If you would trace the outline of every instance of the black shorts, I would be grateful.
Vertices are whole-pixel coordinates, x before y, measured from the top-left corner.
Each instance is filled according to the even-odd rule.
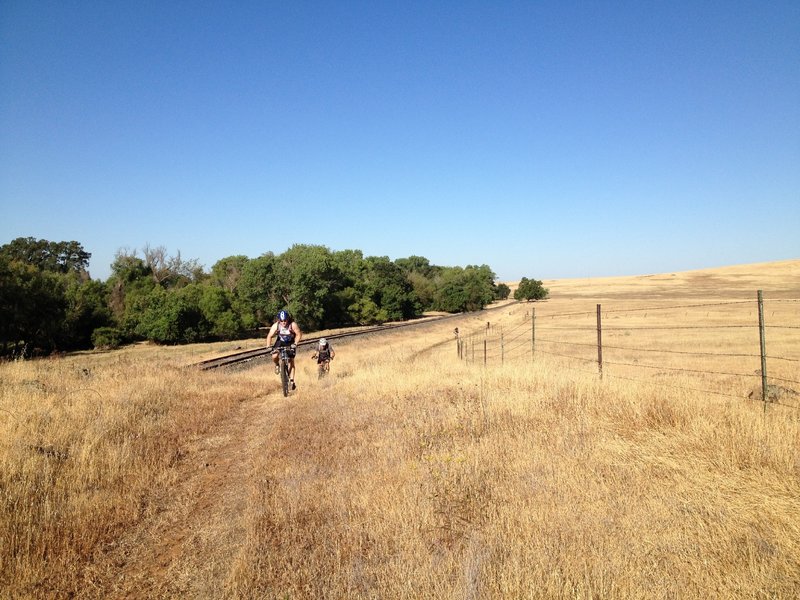
[[[278,354],[278,349],[281,347],[286,347],[287,351],[286,353],[289,358],[295,358],[296,354],[296,349],[291,349],[291,343],[281,344],[283,343],[278,343],[273,346],[273,350],[272,354],[274,355]]]

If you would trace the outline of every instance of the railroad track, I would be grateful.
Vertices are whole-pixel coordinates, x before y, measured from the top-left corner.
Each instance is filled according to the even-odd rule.
[[[399,328],[418,326],[432,323],[436,323],[464,315],[458,314],[431,318],[423,320],[387,325],[382,325],[356,331],[340,333],[314,337],[306,337],[298,344],[298,348],[307,347],[317,344],[321,336],[329,340],[334,340],[351,337],[372,335]],[[190,366],[203,370],[209,370],[223,367],[240,366],[268,355],[272,352],[273,346],[264,347],[235,353],[195,363]]]
[[[386,325],[380,325],[364,329],[322,336],[304,338],[298,347],[307,347],[318,343],[319,337],[324,337],[329,340],[343,339],[343,338],[375,335],[390,330],[409,327],[418,327],[447,320],[471,316],[478,313],[456,313],[454,314]],[[223,367],[241,366],[269,355],[272,351],[273,346],[266,346],[261,348],[253,349],[195,363],[189,366],[204,370],[210,370]],[[506,308],[507,304],[485,308],[480,312],[491,311]]]

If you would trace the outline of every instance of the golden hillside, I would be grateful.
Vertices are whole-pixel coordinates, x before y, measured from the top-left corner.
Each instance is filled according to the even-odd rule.
[[[752,298],[757,289],[762,289],[766,295],[773,297],[800,297],[800,259],[730,266],[681,272],[614,277],[543,280],[544,286],[549,289],[551,298],[622,298],[633,299],[642,297],[707,298],[721,297],[736,298]],[[519,282],[506,282],[514,290]]]

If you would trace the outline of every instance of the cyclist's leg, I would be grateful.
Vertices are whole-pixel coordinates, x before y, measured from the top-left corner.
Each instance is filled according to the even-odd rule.
[[[288,363],[289,361],[289,373],[290,385],[291,389],[295,389],[295,384],[294,380],[295,372],[295,361],[294,357],[290,357]]]

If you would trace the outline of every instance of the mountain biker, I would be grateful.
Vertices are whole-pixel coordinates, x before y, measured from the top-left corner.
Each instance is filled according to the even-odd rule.
[[[317,360],[317,364],[321,364],[334,358],[335,354],[331,344],[324,338],[320,338],[317,347],[311,358]]]
[[[296,352],[296,347],[302,338],[302,333],[298,325],[291,317],[288,311],[284,309],[278,312],[276,322],[272,324],[266,339],[268,346],[272,345],[272,339],[278,336],[273,347],[272,358],[275,365],[275,373],[280,374],[278,347],[289,347],[287,354],[289,358],[289,374],[291,389],[296,389],[294,378],[295,372],[295,365],[294,360]]]

